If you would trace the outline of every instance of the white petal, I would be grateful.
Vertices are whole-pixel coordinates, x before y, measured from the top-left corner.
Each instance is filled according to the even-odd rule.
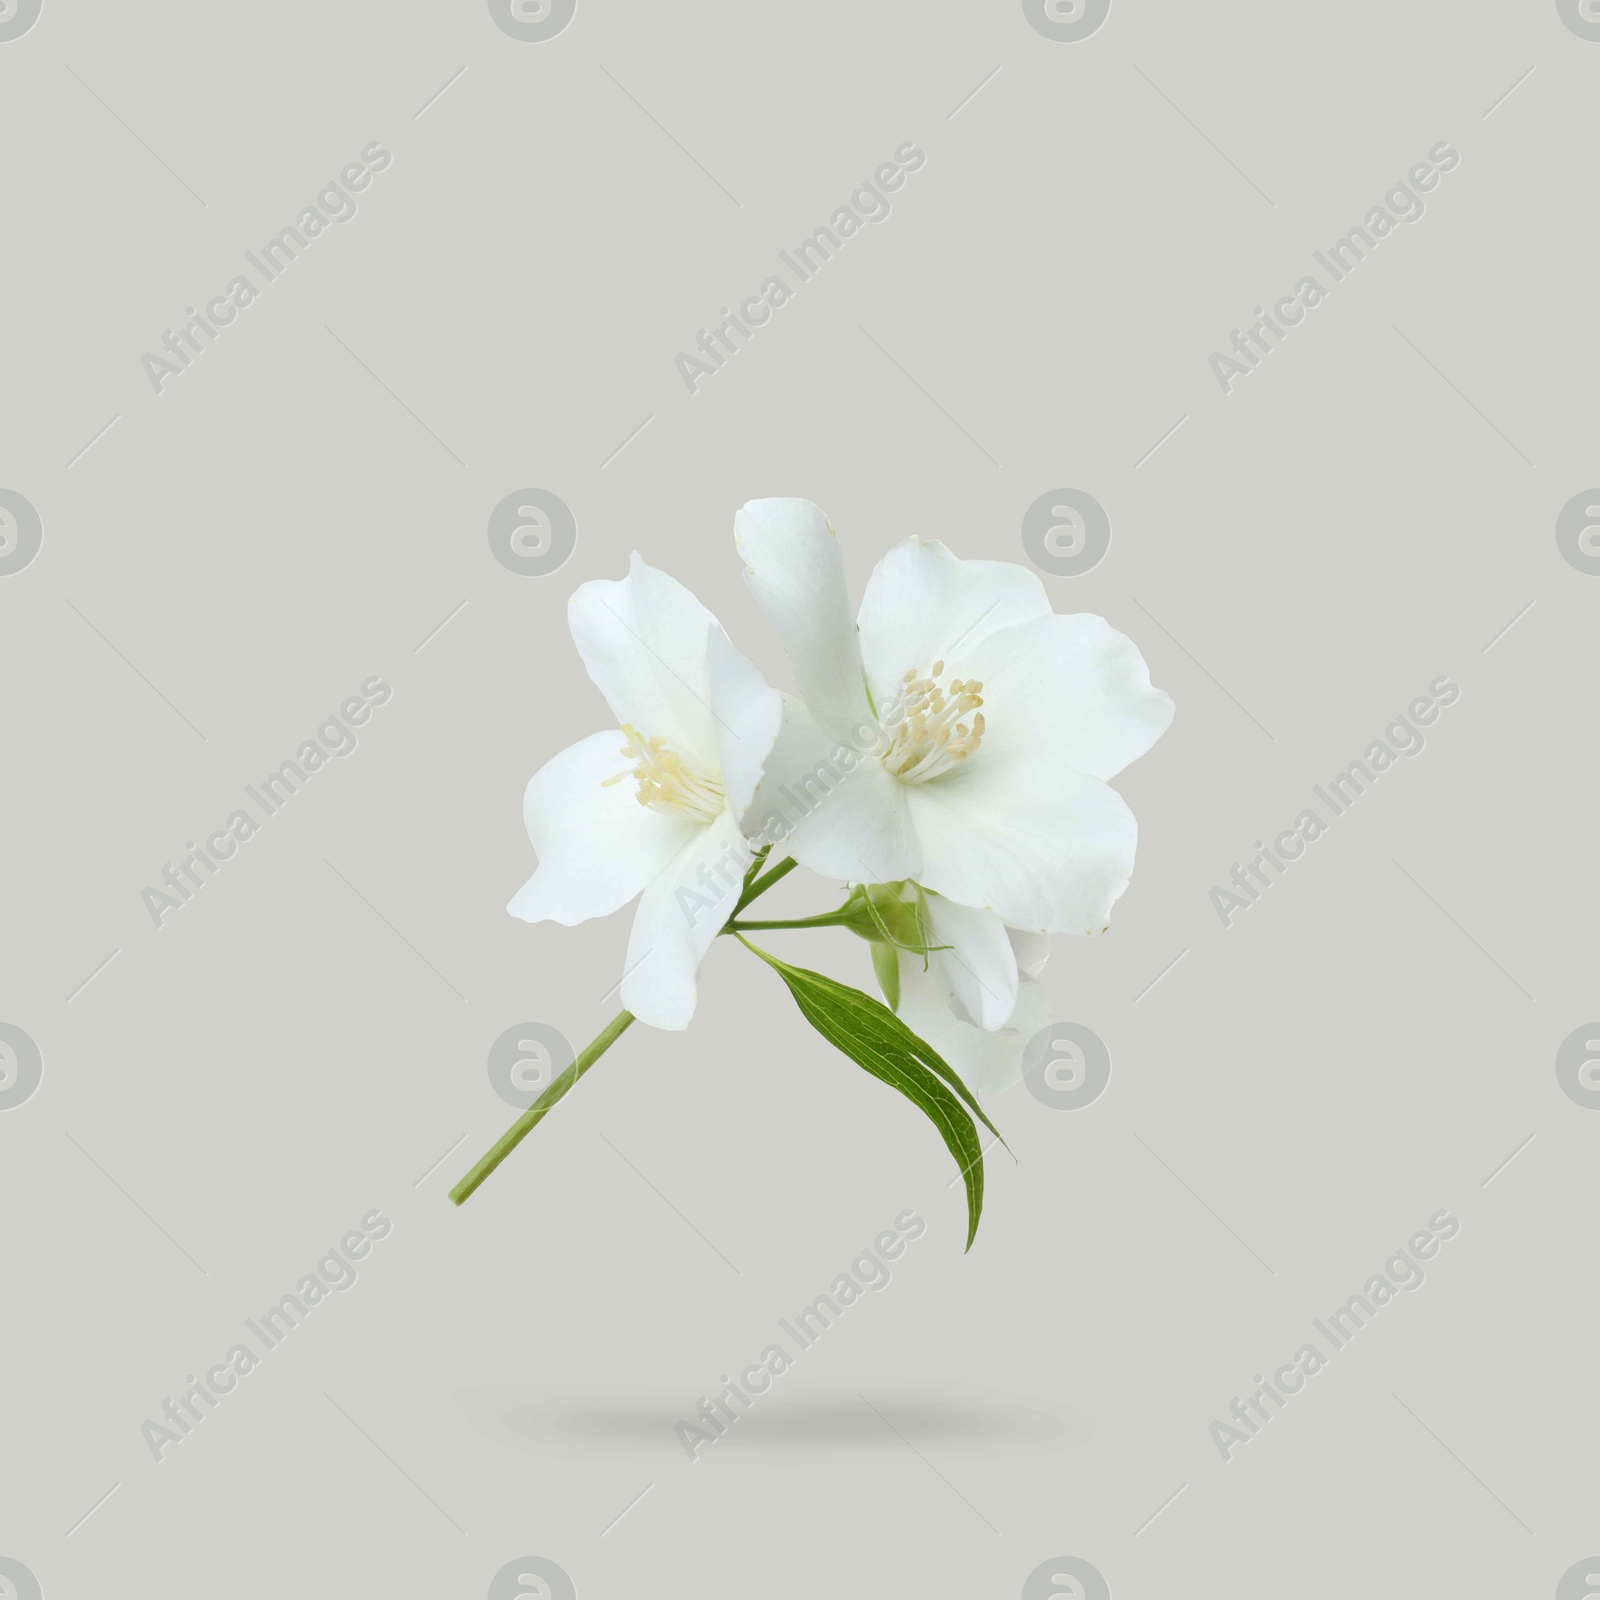
[[[713,615],[678,581],[648,565],[635,552],[626,578],[617,581],[595,580],[580,585],[568,603],[569,626],[586,669],[619,721],[633,725],[645,737],[660,737],[703,771],[714,772],[719,754],[710,704],[706,656],[709,631],[718,625]]]
[[[868,683],[880,712],[884,712],[908,669],[922,675],[943,658],[956,676],[968,676],[965,666],[977,645],[995,632],[1050,614],[1051,604],[1039,576],[1017,564],[959,559],[943,543],[910,538],[886,552],[869,580],[858,617],[862,654]]]
[[[601,781],[628,768],[624,735],[615,730],[594,734],[554,756],[531,778],[524,796],[524,819],[539,861],[537,871],[507,906],[511,914],[526,921],[552,920],[569,926],[613,912],[629,901],[671,861],[697,829],[693,821],[680,821],[637,804],[637,787],[631,776],[607,788]]]
[[[765,683],[759,671],[730,643],[720,628],[710,632],[707,655],[711,703],[719,746],[722,781],[729,810],[741,822],[751,802],[781,723],[782,695]]]
[[[954,1014],[965,1021],[987,1030],[998,1029],[1009,1020],[1017,1002],[1018,966],[1006,925],[992,912],[962,905],[937,893],[925,898],[931,945],[945,946],[929,955],[930,973],[940,985]],[[901,954],[920,968],[922,959],[911,952]]]
[[[1008,933],[1020,975],[1025,978],[1037,978],[1047,963],[1051,949],[1049,936],[1045,933],[1008,927]]]
[[[870,716],[855,625],[852,618],[840,544],[821,509],[799,498],[749,501],[735,516],[735,543],[745,565],[746,583],[773,625],[790,660],[801,695],[818,723],[832,731],[847,732]]]
[[[1012,926],[1033,931],[1099,933],[1108,925],[1111,905],[1126,889],[1134,864],[1138,824],[1119,794],[1097,779],[1075,771],[1049,746],[1005,757],[991,753],[987,736],[977,755],[947,775],[906,789],[924,857],[919,882],[961,903],[989,908]]]
[[[724,812],[714,823],[699,829],[665,870],[654,879],[641,898],[628,945],[620,1003],[642,1021],[657,1028],[676,1030],[687,1027],[695,1008],[697,974],[702,957],[733,910],[752,854],[731,814]]]
[[[803,705],[785,696],[782,725],[747,817],[747,830],[762,843],[770,843],[818,873],[847,882],[878,882],[918,876],[922,857],[905,799],[906,787],[889,776],[873,751],[858,752],[817,726]]]
[[[981,680],[986,729],[980,754],[983,758],[1048,742],[1071,767],[1091,776],[1107,780],[1148,750],[1172,722],[1174,708],[1170,695],[1151,686],[1148,667],[1133,642],[1093,614],[1045,617],[987,637],[965,662],[964,673]]]
[[[923,973],[920,960],[902,952],[900,959],[901,979],[900,1019],[939,1053],[974,1093],[995,1094],[1021,1081],[1023,1054],[1030,1039],[1051,1021],[1051,1008],[1043,984],[1027,978],[1020,983],[1011,1023],[999,1031],[986,1031],[958,1019],[947,1007],[930,975]]]

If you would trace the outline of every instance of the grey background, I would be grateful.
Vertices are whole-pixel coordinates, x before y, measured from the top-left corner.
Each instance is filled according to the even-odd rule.
[[[0,1553],[27,1564],[45,1593],[479,1595],[518,1556],[557,1561],[584,1595],[1012,1595],[1055,1554],[1092,1562],[1116,1595],[1545,1594],[1600,1542],[1595,1513],[1594,1114],[1561,1094],[1554,1052],[1600,1009],[1593,978],[1595,580],[1558,554],[1556,513],[1600,476],[1594,448],[1594,97],[1600,54],[1547,4],[1133,4],[1077,44],[1045,40],[1016,6],[580,5],[555,39],[514,42],[485,8],[45,4],[37,24],[0,48],[4,326],[0,482],[39,509],[43,550],[0,584],[1,1016],[40,1045],[42,1086],[0,1119]],[[1138,871],[1105,939],[1058,942],[1046,976],[1058,1015],[1095,1030],[1115,1062],[1106,1094],[1067,1114],[1015,1090],[990,1107],[1019,1160],[991,1159],[986,1219],[969,1258],[946,1152],[914,1112],[824,1046],[741,950],[714,949],[688,1033],[635,1031],[461,1212],[444,1192],[511,1117],[485,1072],[495,1037],[534,1017],[581,1044],[611,1015],[628,921],[529,929],[502,910],[531,867],[519,796],[534,767],[607,717],[569,645],[565,596],[638,550],[692,586],[775,682],[789,682],[733,558],[731,516],[753,495],[806,495],[835,520],[857,594],[883,548],[911,532],[1019,561],[1024,510],[1058,485],[1093,494],[1114,526],[1107,558],[1049,592],[1132,633],[1179,708],[1171,734],[1118,781],[1142,824]],[[749,1419],[690,1466],[671,1428],[908,1206],[930,1229]],[[1442,1206],[1463,1228],[1407,1294],[1226,1466],[1206,1427]],[[1442,139],[1463,159],[1407,225],[1226,398],[1206,358]],[[394,1219],[351,1292],[333,1297],[158,1466],[138,1428],[373,1207]],[[872,226],[692,398],[672,358],[909,138],[928,158]],[[1442,672],[1462,698],[1281,883],[1224,931],[1206,893]],[[158,932],[138,894],[373,673],[395,692],[338,760]],[[138,359],[373,139],[395,158],[338,225],[157,398]],[[559,495],[577,518],[577,550],[553,577],[513,575],[489,551],[490,510],[527,485]],[[774,936],[773,948],[867,984],[866,950],[834,934]],[[796,874],[768,904],[823,910],[828,887]]]

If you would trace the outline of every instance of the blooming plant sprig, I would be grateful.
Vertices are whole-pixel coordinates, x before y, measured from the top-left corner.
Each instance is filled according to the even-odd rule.
[[[682,1030],[694,1014],[699,966],[714,939],[727,934],[778,974],[807,1022],[842,1053],[918,1106],[934,1123],[965,1180],[970,1249],[982,1209],[984,1174],[978,1123],[1000,1137],[976,1099],[1019,1081],[1025,1046],[1052,1018],[1040,975],[1053,933],[1101,933],[1133,870],[1138,824],[1108,780],[1155,744],[1174,716],[1135,645],[1096,615],[1056,615],[1037,575],[1015,564],[959,559],[942,544],[908,538],[881,559],[852,617],[840,543],[821,510],[804,500],[751,501],[734,518],[747,583],[788,653],[799,697],[773,690],[689,591],[634,555],[624,580],[583,583],[568,605],[577,652],[619,723],[556,754],[528,783],[523,810],[539,868],[508,905],[514,917],[573,925],[638,901],[624,965],[620,1011],[450,1192],[460,1205],[634,1022]],[[765,930],[845,926],[869,942],[882,1000],[760,949],[748,936]],[[755,900],[799,865],[847,886],[843,904],[818,916],[764,922],[745,915]]]

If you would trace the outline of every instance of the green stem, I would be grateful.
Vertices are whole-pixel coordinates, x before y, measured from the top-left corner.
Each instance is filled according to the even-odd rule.
[[[806,918],[782,920],[760,920],[746,921],[730,920],[722,931],[736,933],[751,931],[816,928],[834,926],[849,925],[856,920],[854,913],[836,911]]]
[[[798,862],[791,857],[753,881],[744,890],[731,915],[736,918],[739,912],[798,866]]]
[[[450,1198],[458,1207],[471,1195],[636,1019],[624,1009],[607,1026],[548,1087],[531,1108],[522,1114],[458,1184],[450,1192]],[[791,858],[746,885],[736,906],[734,915],[799,865]]]
[[[458,1184],[450,1192],[449,1198],[459,1207],[566,1094],[635,1019],[628,1010],[622,1010],[550,1085],[531,1108],[522,1114]]]

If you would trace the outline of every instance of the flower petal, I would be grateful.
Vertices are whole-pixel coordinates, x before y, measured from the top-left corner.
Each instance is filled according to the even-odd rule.
[[[790,660],[799,690],[816,721],[831,731],[848,732],[870,716],[855,625],[852,619],[841,548],[823,512],[808,500],[768,499],[748,502],[735,516],[735,543],[745,564],[747,585],[773,625]]]
[[[989,908],[1012,926],[1035,931],[1097,933],[1107,927],[1111,905],[1126,889],[1134,864],[1138,824],[1123,798],[1101,781],[1076,771],[1049,745],[1023,752],[991,753],[987,736],[978,755],[948,774],[925,783],[905,786],[924,857],[918,882],[961,903]]]
[[[713,628],[708,639],[707,658],[711,705],[716,725],[723,788],[731,815],[743,822],[781,724],[782,694],[765,683],[759,671],[731,643],[719,628]]]
[[[757,841],[781,848],[815,872],[846,882],[883,882],[918,876],[922,857],[905,798],[906,787],[888,775],[875,753],[850,747],[819,727],[802,704],[785,696],[782,724],[747,816],[748,830]]]
[[[704,771],[715,771],[719,754],[710,704],[706,657],[708,633],[717,620],[681,583],[648,565],[634,552],[627,577],[619,581],[593,580],[580,585],[568,603],[569,626],[586,669],[619,721],[633,725],[646,737],[660,737]]]
[[[552,920],[569,926],[613,912],[637,895],[674,857],[698,829],[693,820],[680,821],[637,804],[637,787],[631,777],[605,788],[603,780],[628,769],[624,734],[614,730],[595,734],[553,756],[530,780],[524,796],[524,819],[539,862],[536,872],[508,904],[510,914],[528,922]]]
[[[964,664],[968,673],[981,681],[986,725],[980,759],[1047,743],[1076,771],[1107,780],[1149,749],[1172,722],[1174,711],[1171,696],[1150,684],[1149,669],[1133,642],[1093,614],[1051,615],[987,637]]]
[[[1007,928],[1020,976],[1024,978],[1037,978],[1047,963],[1051,950],[1049,935],[1044,933],[1014,928]]]
[[[862,654],[868,683],[880,713],[886,710],[908,669],[923,675],[935,662],[948,658],[953,666],[967,661],[978,644],[992,633],[1051,614],[1050,602],[1039,576],[1019,564],[959,559],[943,543],[910,538],[887,551],[868,583],[858,617]],[[957,675],[966,675],[964,667],[956,667]]]
[[[989,1032],[957,1018],[947,1007],[931,974],[924,974],[920,960],[901,952],[901,998],[898,1014],[903,1022],[935,1049],[973,1091],[980,1094],[998,1093],[1021,1081],[1023,1056],[1029,1040],[1051,1021],[1051,1007],[1043,984],[1027,978],[1020,983],[1011,1022],[1001,1030]]]
[[[929,894],[925,900],[930,936],[928,943],[946,947],[929,953],[929,968],[954,1014],[961,1020],[987,1030],[998,1029],[1008,1021],[1016,1005],[1018,989],[1018,965],[1006,925],[992,912],[958,904],[940,894]],[[911,952],[901,953],[920,967],[922,959]]]
[[[686,1028],[695,1010],[698,971],[702,957],[730,915],[738,897],[751,852],[731,814],[725,811],[715,822],[698,829],[673,860],[645,890],[636,913],[628,947],[620,1003],[640,1020],[657,1028],[675,1030]]]

